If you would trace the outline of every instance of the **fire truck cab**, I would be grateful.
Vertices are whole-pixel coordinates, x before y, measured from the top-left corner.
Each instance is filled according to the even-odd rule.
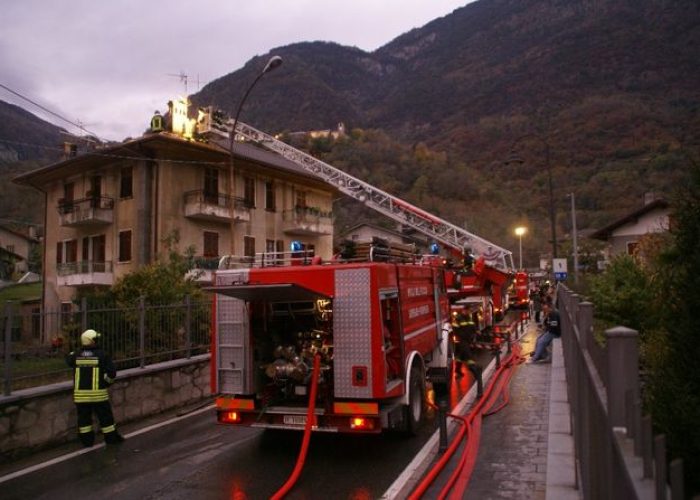
[[[424,419],[426,382],[448,385],[452,360],[449,345],[449,304],[442,271],[436,267],[386,262],[363,262],[280,266],[244,269],[217,270],[211,290],[215,292],[215,329],[213,337],[212,390],[217,395],[216,408],[219,423],[269,428],[302,430],[305,426],[313,357],[318,354],[321,358],[314,426],[314,431],[379,433],[383,428],[415,432]]]

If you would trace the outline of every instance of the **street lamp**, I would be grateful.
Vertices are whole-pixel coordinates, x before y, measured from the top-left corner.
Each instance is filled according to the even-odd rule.
[[[283,60],[280,56],[272,56],[260,74],[255,79],[247,89],[240,102],[236,111],[233,123],[231,128],[229,145],[230,161],[229,175],[231,198],[231,223],[230,227],[231,231],[230,250],[231,255],[235,255],[235,241],[234,237],[235,219],[234,215],[235,201],[234,178],[234,145],[236,133],[236,128],[242,108],[251,91],[262,77],[267,73],[275,69],[281,65]]]
[[[532,138],[538,140],[544,146],[545,152],[545,167],[547,171],[548,177],[549,205],[549,213],[551,229],[552,245],[552,257],[557,259],[557,247],[556,224],[553,187],[550,156],[550,147],[547,141],[536,134],[526,134],[516,139],[511,146],[511,156],[506,160],[505,164],[515,163],[520,165],[524,163],[523,159],[517,155],[516,146],[525,139]]]
[[[522,255],[522,236],[527,232],[527,228],[522,226],[520,226],[515,228],[515,233],[519,238],[519,270],[523,270]]]

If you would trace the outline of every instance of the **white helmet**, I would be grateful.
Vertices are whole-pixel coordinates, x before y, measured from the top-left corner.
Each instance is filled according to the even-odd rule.
[[[88,346],[93,345],[100,336],[99,333],[92,329],[88,329],[81,334],[81,346]]]

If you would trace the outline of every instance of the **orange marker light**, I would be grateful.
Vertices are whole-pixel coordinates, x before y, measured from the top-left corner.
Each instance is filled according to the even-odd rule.
[[[220,413],[220,421],[224,423],[238,423],[241,421],[241,417],[238,411],[228,411],[228,412],[224,412]]]
[[[374,420],[368,419],[361,417],[352,417],[350,420],[350,425],[351,429],[358,430],[370,430],[374,429]]]

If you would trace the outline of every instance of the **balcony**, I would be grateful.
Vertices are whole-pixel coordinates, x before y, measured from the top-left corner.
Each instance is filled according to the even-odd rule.
[[[112,262],[110,261],[101,262],[97,261],[80,261],[74,262],[58,264],[57,269],[58,278],[57,281],[58,286],[104,285],[109,286],[114,285],[114,276]]]
[[[60,200],[58,205],[59,219],[60,226],[73,227],[87,227],[113,224],[113,212],[114,202],[113,198],[105,197],[92,197],[69,201]]]
[[[230,223],[232,216],[235,222],[250,222],[250,211],[251,207],[242,198],[234,197],[221,193],[213,194],[206,193],[202,190],[193,190],[185,193],[184,197],[185,209],[185,216],[189,218],[207,221]]]
[[[193,257],[192,268],[186,273],[186,277],[191,279],[200,284],[211,284],[213,278],[214,270],[218,269],[220,257],[207,257],[198,256]]]
[[[314,207],[297,207],[283,212],[283,231],[287,234],[291,235],[312,236],[332,235],[333,227],[333,220],[332,213],[324,211]]]

